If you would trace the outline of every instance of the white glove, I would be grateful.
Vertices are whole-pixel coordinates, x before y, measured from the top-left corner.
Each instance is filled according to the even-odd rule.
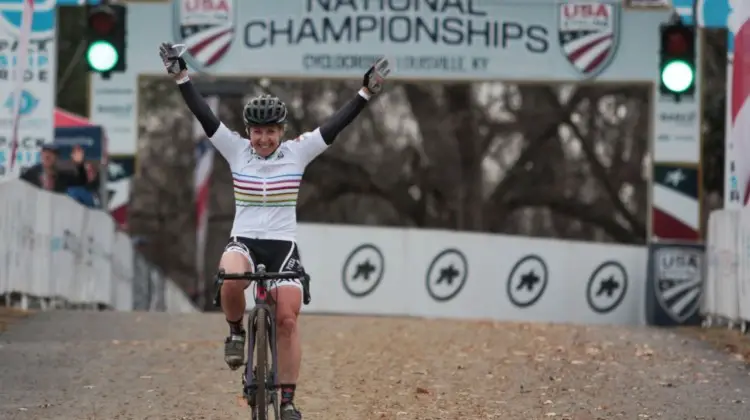
[[[384,57],[380,57],[364,75],[363,85],[372,95],[378,94],[382,89],[382,84],[390,73],[389,61]]]
[[[188,69],[185,60],[181,57],[185,50],[185,45],[176,45],[168,42],[166,43],[162,43],[159,48],[159,54],[167,71],[170,75],[174,75],[178,74],[182,71]]]

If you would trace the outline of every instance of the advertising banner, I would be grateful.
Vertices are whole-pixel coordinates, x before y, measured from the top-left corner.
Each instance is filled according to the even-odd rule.
[[[3,0],[0,4],[0,178],[19,174],[22,168],[38,163],[40,145],[53,142],[54,126],[53,117],[55,101],[56,67],[56,49],[55,36],[56,2],[52,0],[38,0],[33,2],[34,6],[28,45],[27,61],[23,75],[23,82],[19,97],[20,103],[16,104],[15,95],[17,88],[15,69],[17,65],[18,49],[21,30],[24,0]],[[20,117],[18,125],[18,144],[15,156],[12,156],[12,146],[14,115],[16,108]],[[12,175],[9,169],[14,158],[15,162]]]
[[[95,162],[93,169],[98,172],[99,182],[98,200],[100,206],[107,209],[108,201],[108,191],[107,187],[108,173],[107,167],[104,163],[106,160],[105,145],[101,126],[82,126],[80,127],[59,127],[55,129],[55,137],[54,142],[58,149],[59,155],[62,160],[68,160],[74,147],[79,146],[83,148],[86,162]]]
[[[499,1],[462,0],[412,1],[245,0],[177,0],[163,3],[134,3],[128,5],[128,44],[142,47],[128,49],[128,71],[105,80],[97,76],[92,78],[91,120],[105,127],[110,138],[110,154],[134,154],[135,150],[138,75],[167,75],[157,54],[158,43],[164,41],[187,44],[190,71],[218,76],[298,78],[359,78],[378,56],[384,55],[392,60],[394,68],[391,78],[409,80],[493,80],[543,82],[595,80],[653,82],[658,74],[658,32],[641,28],[655,28],[670,15],[668,10],[623,11],[620,2]]]
[[[80,127],[61,127],[55,128],[55,134],[54,143],[57,147],[59,154],[62,159],[67,159],[71,154],[74,147],[79,146],[84,149],[86,160],[101,163],[104,159],[105,153],[103,149],[102,130],[101,126],[84,126]]]
[[[702,302],[702,296],[705,272],[705,247],[701,244],[669,243],[649,244],[649,271],[647,279],[646,296],[646,310],[648,324],[658,326],[699,325],[701,320],[699,309]]]
[[[626,7],[633,8],[644,8],[648,9],[661,8],[668,8],[672,6],[672,0],[625,0]]]

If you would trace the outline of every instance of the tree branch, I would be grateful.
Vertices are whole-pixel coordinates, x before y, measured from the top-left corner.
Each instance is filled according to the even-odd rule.
[[[625,243],[642,243],[645,237],[618,224],[609,212],[600,210],[602,207],[595,204],[586,204],[564,197],[535,192],[531,194],[526,194],[512,197],[504,202],[503,206],[510,211],[531,207],[546,208],[556,213],[600,228],[618,242]]]
[[[344,193],[350,193],[367,194],[379,197],[387,201],[403,215],[413,215],[415,210],[415,202],[408,193],[408,190],[396,187],[389,190],[377,184],[371,175],[359,165],[331,154],[323,154],[316,159],[314,164],[309,167],[305,174],[312,180],[318,180],[317,184],[321,192],[315,199],[321,201],[330,200]],[[339,181],[332,185],[327,181],[335,177]]]
[[[645,224],[638,220],[636,216],[630,212],[621,200],[618,192],[614,185],[610,182],[609,173],[597,157],[593,146],[588,137],[583,135],[579,128],[567,117],[564,123],[571,128],[574,134],[579,140],[583,150],[590,164],[595,176],[601,184],[606,192],[615,208],[627,221],[635,232],[645,232],[646,228]]]

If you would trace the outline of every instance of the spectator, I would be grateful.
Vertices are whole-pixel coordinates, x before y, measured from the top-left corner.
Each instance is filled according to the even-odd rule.
[[[100,183],[99,173],[96,166],[91,162],[85,162],[84,165],[86,171],[87,181],[86,185],[69,187],[67,190],[68,195],[70,196],[80,203],[91,208],[101,208],[101,202],[99,193]]]
[[[52,144],[46,144],[42,146],[41,157],[41,163],[32,166],[22,173],[20,178],[40,188],[51,191],[65,193],[69,187],[84,185],[88,182],[84,165],[84,150],[80,147],[75,147],[71,155],[71,159],[76,167],[72,170],[66,170],[59,167],[57,148]]]

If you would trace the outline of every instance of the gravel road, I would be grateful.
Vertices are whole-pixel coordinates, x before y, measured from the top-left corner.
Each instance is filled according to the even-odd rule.
[[[639,329],[383,318],[304,316],[301,321],[304,344],[303,370],[297,400],[307,420],[411,419],[561,419],[594,420],[602,419],[733,420],[749,419],[750,377],[744,363],[714,350],[705,343],[666,331]],[[165,419],[250,419],[247,409],[241,404],[239,374],[226,369],[221,358],[224,322],[220,314],[171,315],[162,313],[46,312],[16,321],[0,337],[0,420]]]

